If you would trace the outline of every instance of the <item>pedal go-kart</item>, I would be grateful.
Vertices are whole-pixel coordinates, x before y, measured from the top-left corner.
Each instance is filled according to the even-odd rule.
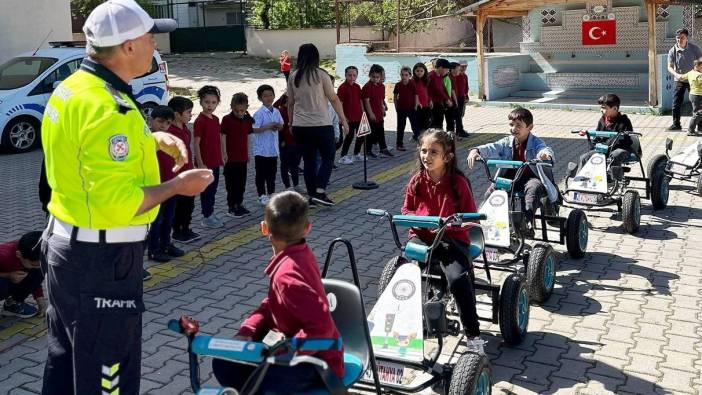
[[[371,385],[367,385],[378,394],[382,392],[371,341],[356,263],[351,243],[342,239],[335,239],[330,245],[322,273],[323,281],[333,319],[341,334],[341,339],[306,339],[292,338],[283,340],[271,346],[262,343],[242,341],[229,338],[218,338],[199,334],[199,323],[190,317],[185,316],[169,321],[168,328],[187,337],[191,386],[196,395],[235,395],[240,393],[231,388],[202,387],[199,372],[199,355],[239,362],[244,362],[258,367],[241,390],[242,395],[256,394],[269,368],[274,365],[281,366],[294,366],[298,364],[310,364],[316,368],[324,385],[320,388],[305,392],[304,395],[347,394],[349,388],[356,384],[365,372]],[[348,251],[354,283],[327,278],[328,271],[335,245],[345,244]],[[325,361],[310,355],[297,355],[301,352],[341,349],[342,345],[344,350],[345,377],[339,379],[331,371]]]
[[[383,387],[399,393],[414,393],[430,387],[441,388],[448,394],[489,394],[491,390],[491,370],[488,359],[483,355],[467,352],[460,356],[455,364],[443,364],[438,362],[444,345],[444,339],[449,336],[456,337],[461,334],[461,326],[457,319],[455,305],[443,272],[432,256],[447,228],[457,226],[469,226],[470,242],[470,256],[474,259],[484,253],[484,241],[481,226],[470,221],[486,218],[483,214],[475,213],[457,214],[444,218],[432,216],[393,215],[383,210],[369,209],[367,214],[388,218],[393,238],[401,253],[387,262],[379,280],[378,291],[379,299],[368,317],[374,353],[376,357]],[[522,276],[512,273],[501,287],[492,283],[474,282],[476,293],[485,292],[490,296],[490,304],[483,303],[484,307],[489,306],[489,317],[478,308],[479,320],[498,323],[503,339],[510,344],[518,344],[525,338],[529,319],[529,296]],[[435,237],[431,245],[421,245],[410,241],[403,245],[399,239],[398,228],[411,228],[434,229]],[[430,356],[425,356],[425,341],[431,338],[437,339]],[[489,279],[489,268],[485,266],[486,271]]]
[[[642,162],[642,152],[638,137],[642,134],[633,132],[588,131],[574,130],[570,132],[587,136],[589,146],[596,151],[589,159],[580,171],[576,172],[578,165],[572,162],[568,164],[569,173],[565,182],[566,187],[562,195],[566,206],[591,210],[601,210],[609,206],[616,205],[626,232],[632,234],[639,230],[641,216],[641,199],[638,191],[631,186],[632,181],[645,182],[645,199],[650,199],[655,210],[666,208],[669,194],[669,182],[659,164],[653,161],[649,164],[648,178]],[[613,167],[609,158],[611,147],[615,145],[618,140],[628,135],[632,141],[632,152],[629,158],[620,166]],[[631,171],[631,166],[639,163],[641,177],[623,175]],[[609,144],[592,142],[594,138],[611,138],[615,139]]]
[[[682,151],[671,157],[670,155],[673,145],[672,139],[666,138],[666,153],[657,155],[649,162],[649,174],[655,171],[664,173],[668,182],[672,179],[695,183],[697,193],[702,196],[702,173],[700,170],[702,167],[702,140],[687,147]]]
[[[554,288],[557,265],[557,257],[550,243],[558,243],[566,246],[570,256],[577,259],[583,257],[587,249],[588,231],[587,217],[583,211],[578,209],[571,210],[567,218],[559,216],[562,197],[554,184],[544,185],[548,192],[540,201],[535,209],[533,228],[533,235],[527,232],[527,223],[524,212],[525,203],[523,193],[512,190],[512,185],[520,179],[528,167],[536,174],[543,173],[543,167],[553,167],[550,161],[533,160],[529,161],[499,160],[488,160],[478,157],[477,161],[483,164],[488,178],[494,185],[494,189],[478,210],[489,218],[481,223],[486,234],[485,241],[485,262],[494,265],[496,269],[501,270],[525,273],[530,300],[542,303],[549,298]],[[515,174],[513,179],[499,177],[500,169],[514,169]],[[558,231],[558,238],[549,237],[549,231]],[[537,241],[533,246],[526,243],[526,239]],[[491,172],[491,168],[499,169],[494,176]],[[545,175],[541,178],[551,183]]]

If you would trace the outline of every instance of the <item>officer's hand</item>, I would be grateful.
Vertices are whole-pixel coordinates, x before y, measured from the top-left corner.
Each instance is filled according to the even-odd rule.
[[[200,194],[214,179],[211,169],[193,169],[181,173],[177,175],[178,183],[178,194],[188,196],[195,196]]]
[[[16,284],[21,282],[28,274],[27,272],[23,271],[14,271],[9,274],[9,279],[11,283]]]
[[[36,300],[38,307],[39,312],[39,316],[41,317],[45,316],[48,305],[48,300],[44,297],[40,297],[36,299]]]
[[[158,149],[164,152],[170,156],[175,160],[175,165],[172,171],[176,172],[184,165],[188,162],[187,148],[182,140],[168,133],[162,132],[154,132],[152,134],[158,146]]]

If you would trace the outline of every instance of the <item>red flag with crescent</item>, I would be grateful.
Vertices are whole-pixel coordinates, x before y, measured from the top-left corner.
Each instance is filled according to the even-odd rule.
[[[616,20],[599,20],[595,21],[582,21],[582,45],[612,45],[616,44]]]

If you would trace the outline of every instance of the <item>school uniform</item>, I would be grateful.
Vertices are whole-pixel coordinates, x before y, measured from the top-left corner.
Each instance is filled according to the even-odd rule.
[[[231,113],[223,117],[221,127],[220,133],[226,137],[226,144],[225,148],[227,155],[227,162],[224,167],[225,184],[227,191],[227,200],[229,212],[234,212],[238,207],[242,207],[247,177],[247,170],[249,158],[249,135],[253,133],[253,119],[247,112],[242,119]]]
[[[202,215],[206,218],[210,217],[214,213],[215,198],[218,186],[220,172],[220,168],[223,164],[221,149],[220,124],[218,117],[212,114],[210,118],[202,113],[196,119],[194,123],[194,134],[196,138],[200,138],[200,155],[204,166],[212,171],[214,181],[200,194]]]
[[[343,110],[349,126],[349,132],[344,138],[342,146],[341,154],[342,158],[348,154],[351,144],[359,128],[363,112],[361,94],[361,88],[359,84],[355,83],[352,85],[345,81],[338,87],[337,95],[342,103]],[[354,155],[356,155],[361,151],[362,140],[356,139],[354,150]]]
[[[262,132],[255,132],[252,139],[254,159],[255,159],[255,181],[257,192],[259,197],[263,195],[272,195],[275,191],[275,181],[277,170],[277,159],[279,155],[279,143],[278,130],[274,129],[269,129]],[[268,108],[263,106],[253,114],[254,121],[253,128],[257,129],[266,124],[273,123],[284,124],[284,121],[278,109],[274,107]]]
[[[401,81],[396,84],[393,92],[397,100],[396,104],[397,114],[397,131],[396,146],[400,147],[404,146],[403,139],[407,120],[409,119],[413,134],[416,139],[418,136],[419,130],[416,124],[416,101],[417,91],[415,83],[411,79],[406,85]]]
[[[385,97],[385,88],[383,84],[375,84],[369,80],[362,89],[362,99],[369,99],[370,108],[374,115],[376,120],[372,121],[369,116],[369,123],[371,130],[370,141],[366,141],[366,152],[370,152],[370,149],[373,144],[377,143],[381,151],[387,149],[387,144],[385,139],[384,118],[384,110],[383,105]]]

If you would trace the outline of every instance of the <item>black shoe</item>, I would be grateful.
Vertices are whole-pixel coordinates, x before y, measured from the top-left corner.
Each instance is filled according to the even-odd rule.
[[[366,154],[367,158],[371,158],[374,159],[378,158],[378,155],[374,153],[371,151],[370,151]]]
[[[183,250],[176,247],[172,244],[167,247],[165,251],[166,255],[173,257],[181,257],[185,255],[185,253]]]
[[[242,206],[237,206],[234,210],[230,210],[227,215],[236,218],[241,218],[251,213],[247,209]]]
[[[692,131],[688,131],[687,134],[687,136],[697,136],[699,132]]]
[[[338,169],[337,165],[336,164],[332,164],[332,169],[334,170]]]
[[[316,193],[311,199],[312,202],[326,206],[333,206],[336,204],[324,193]]]
[[[666,130],[671,131],[678,131],[683,129],[679,123],[674,123]]]
[[[199,239],[201,236],[198,234],[189,229],[176,233],[173,234],[172,238],[180,242],[186,243]]]
[[[163,252],[160,252],[152,254],[150,253],[148,256],[148,258],[153,261],[161,263],[169,262],[171,259],[171,257],[167,255]]]
[[[386,157],[394,157],[394,155],[386,148],[387,149],[380,150],[380,152],[381,156]]]
[[[143,281],[146,281],[152,278],[152,274],[148,271],[149,270],[143,269],[143,276],[142,274]]]
[[[459,133],[458,132],[458,137],[463,138],[467,138],[471,136],[467,133],[468,132],[463,131]]]

